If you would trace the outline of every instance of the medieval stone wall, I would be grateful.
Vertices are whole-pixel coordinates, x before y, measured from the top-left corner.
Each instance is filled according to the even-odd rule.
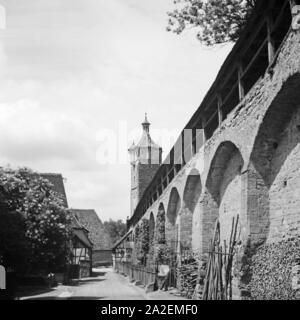
[[[232,217],[240,215],[239,227],[241,244],[240,260],[248,263],[257,249],[266,244],[281,242],[282,239],[300,235],[300,65],[300,33],[291,30],[283,43],[276,61],[257,82],[244,99],[229,115],[204,146],[179,173],[158,199],[147,211],[144,217],[149,218],[151,212],[155,221],[159,207],[163,206],[166,211],[166,239],[170,241],[178,238],[180,242],[203,255],[207,253],[213,232],[216,219],[221,221],[221,237],[228,241],[231,229]],[[238,280],[236,290],[246,287],[251,280],[251,275],[247,276],[242,274]],[[240,266],[244,271],[249,269]]]
[[[157,171],[159,167],[159,164],[149,164],[139,163],[137,166],[137,170],[138,188],[138,199],[142,199],[141,198],[145,190],[154,177],[154,176]]]
[[[270,189],[269,193],[270,203],[270,233],[268,237],[269,241],[275,241],[287,234],[292,235],[299,234],[300,224],[300,126],[300,108],[292,116],[291,120],[281,133],[281,138],[279,141],[270,164]]]
[[[227,164],[227,167],[224,173],[220,186],[220,191],[219,218],[221,229],[221,239],[223,243],[224,239],[228,244],[232,226],[232,218],[235,217],[241,213],[241,170],[243,164],[243,160],[238,152],[234,152],[231,156],[231,158]]]

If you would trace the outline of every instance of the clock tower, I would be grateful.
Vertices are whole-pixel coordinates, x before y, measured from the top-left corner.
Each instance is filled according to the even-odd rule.
[[[162,160],[162,148],[155,143],[152,139],[150,135],[150,124],[147,118],[147,114],[145,114],[145,119],[142,124],[143,130],[142,136],[140,140],[136,145],[133,143],[129,150],[131,165],[131,216],[133,215],[134,211],[142,196],[145,190],[154,177],[154,176],[161,164]]]

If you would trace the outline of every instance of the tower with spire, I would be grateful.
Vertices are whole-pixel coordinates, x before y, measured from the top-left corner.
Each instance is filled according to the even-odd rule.
[[[133,143],[129,150],[131,165],[131,215],[132,215],[145,190],[153,178],[156,172],[161,164],[162,160],[162,148],[153,141],[150,135],[150,124],[147,118],[147,114],[146,112],[144,122],[142,123],[143,131],[142,136],[138,144]]]

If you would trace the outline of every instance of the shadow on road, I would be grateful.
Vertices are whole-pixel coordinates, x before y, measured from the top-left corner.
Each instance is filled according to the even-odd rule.
[[[104,298],[102,297],[97,297],[81,296],[76,297],[78,296],[74,297],[71,297],[66,300],[100,300]]]
[[[92,277],[97,277],[102,276],[102,277],[106,275],[107,272],[101,271],[93,271],[92,273]]]
[[[39,300],[98,300],[103,299],[103,297],[87,296],[78,296],[65,298],[61,298],[56,296],[49,296],[45,297],[41,297],[31,298],[27,299],[27,301],[32,300],[30,301]]]
[[[79,285],[89,284],[101,282],[107,280],[105,279],[88,279],[86,280],[79,280]]]
[[[20,296],[25,297],[36,295],[39,295],[52,292],[55,291],[55,288],[49,288],[41,287],[43,288],[27,287],[22,287],[18,289],[17,296],[20,297]]]
[[[87,279],[83,279],[77,280],[69,286],[81,286],[87,284],[91,284],[95,283],[95,284],[106,280],[107,279],[102,279],[92,278],[94,279],[89,278]]]

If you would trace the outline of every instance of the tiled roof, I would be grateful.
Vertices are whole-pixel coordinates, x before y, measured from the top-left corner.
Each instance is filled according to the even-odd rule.
[[[53,189],[56,193],[60,194],[63,198],[63,203],[66,208],[68,207],[67,198],[64,185],[64,180],[62,175],[61,174],[51,173],[40,173],[42,174],[38,174],[43,178],[46,179],[53,185]]]
[[[84,246],[89,248],[93,248],[93,245],[89,238],[87,234],[87,230],[86,232],[85,229],[74,229],[73,232],[73,236],[77,238]]]
[[[72,211],[71,214],[71,226],[73,230],[73,235],[79,239],[86,247],[91,247],[93,246],[93,242],[91,238],[90,239],[89,231],[79,220],[77,216]],[[53,173],[39,173],[38,175],[44,179],[47,179],[53,186],[53,191],[57,192],[62,197],[65,208],[68,208],[67,198],[66,195],[63,176],[61,174]]]
[[[72,211],[70,211],[71,227],[74,229],[85,229],[85,230],[87,229],[83,227],[83,226],[79,221],[75,215]]]
[[[153,149],[160,149],[160,146],[155,143],[152,139],[149,132],[147,132],[144,130],[141,138],[136,146],[136,147],[145,148],[151,147]]]
[[[154,149],[160,149],[160,145],[159,147],[152,139],[150,135],[150,129],[149,131],[150,123],[147,118],[147,114],[146,112],[144,121],[142,124],[143,128],[143,132],[142,136],[140,140],[136,146],[133,145],[132,148],[136,147],[141,148],[148,148],[150,147]]]
[[[75,214],[71,211],[70,214],[71,221],[71,225],[73,232],[73,236],[75,237],[82,243],[87,247],[92,248],[93,246],[93,244],[90,238],[89,237],[89,231],[80,223]]]
[[[106,249],[111,249],[112,245],[111,240],[95,210],[71,209],[71,211],[77,219],[80,224],[89,231],[89,237],[93,244],[93,250]]]

